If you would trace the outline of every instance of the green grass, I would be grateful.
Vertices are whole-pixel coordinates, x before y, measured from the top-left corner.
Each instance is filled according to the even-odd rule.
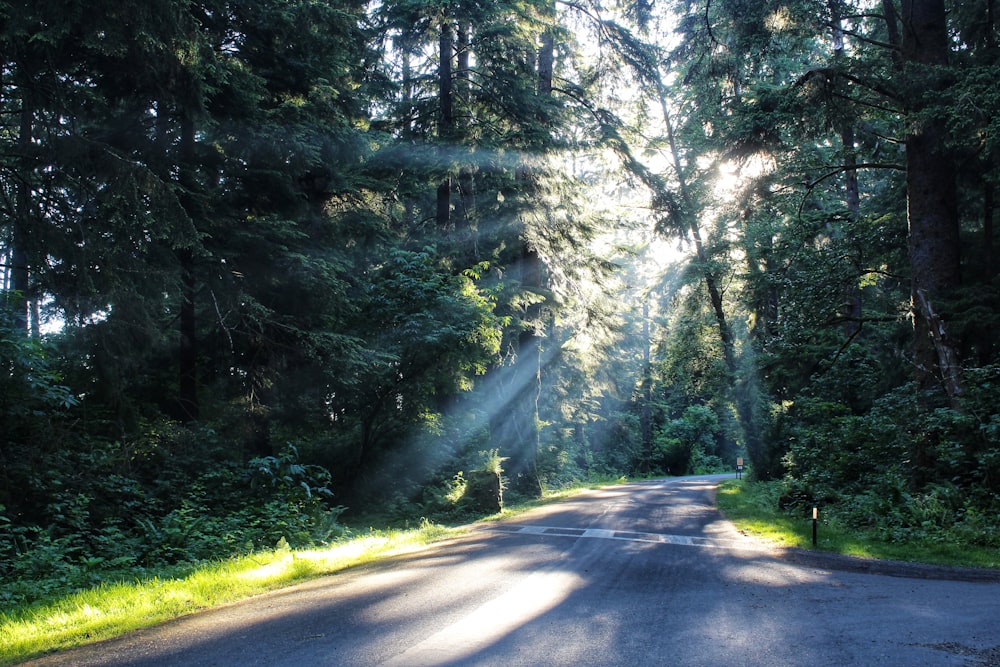
[[[207,565],[182,578],[172,579],[153,578],[128,582],[106,583],[94,588],[8,614],[0,614],[0,665],[10,665],[42,654],[114,637],[191,613],[235,601],[386,557],[419,549],[430,543],[458,535],[461,530],[425,523],[419,528],[411,530],[376,531],[324,549],[295,551],[279,549]]]
[[[41,655],[115,637],[198,611],[207,609],[395,555],[415,551],[435,542],[461,535],[464,529],[422,521],[419,528],[379,529],[370,528],[361,536],[340,542],[328,548],[292,551],[286,548],[205,565],[184,576],[112,582],[6,614],[0,613],[0,665],[10,665]],[[511,503],[501,513],[480,519],[488,521],[512,518],[533,508],[595,488],[627,481],[623,478],[609,478],[544,493],[542,498]],[[363,525],[387,525],[390,520],[373,516],[357,520]]]
[[[106,584],[8,614],[0,614],[0,665],[10,665],[36,656],[114,637],[191,613],[242,599],[394,555],[418,550],[438,541],[463,534],[464,530],[423,521],[419,528],[369,529],[362,535],[327,548],[296,551],[281,549],[206,565],[185,576],[156,578]],[[829,516],[820,515],[817,547],[811,544],[812,524],[810,517],[794,517],[777,509],[778,486],[731,480],[722,483],[716,500],[720,508],[743,532],[789,547],[813,549],[862,557],[963,566],[1000,568],[1000,554],[995,550],[954,544],[888,543],[845,528]],[[626,478],[609,478],[547,492],[541,498],[513,501],[500,513],[487,517],[469,517],[487,521],[511,519],[527,511],[596,488],[626,482]]]
[[[795,517],[779,509],[777,499],[780,490],[777,485],[749,483],[745,481],[729,480],[721,484],[717,497],[718,508],[744,533],[771,541],[780,546],[809,549],[858,557],[966,567],[1000,568],[1000,553],[995,549],[965,544],[916,541],[898,542],[886,542],[871,534],[844,526],[835,516],[827,516],[821,511],[817,528],[817,545],[812,544],[812,516]]]

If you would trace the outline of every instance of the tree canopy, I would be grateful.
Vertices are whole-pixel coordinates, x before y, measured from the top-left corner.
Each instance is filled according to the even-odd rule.
[[[785,507],[830,503],[848,520],[892,535],[946,532],[991,545],[1000,537],[983,519],[1000,511],[1000,349],[993,334],[1000,310],[995,234],[1000,68],[994,0],[775,0],[521,2],[297,0],[157,0],[128,4],[53,1],[0,4],[0,421],[0,576],[15,584],[0,591],[0,604],[21,604],[51,587],[87,585],[111,572],[212,558],[286,541],[305,545],[334,538],[342,511],[446,517],[469,511],[475,469],[505,478],[481,498],[526,494],[584,478],[726,470],[746,455],[755,479],[781,480]]]

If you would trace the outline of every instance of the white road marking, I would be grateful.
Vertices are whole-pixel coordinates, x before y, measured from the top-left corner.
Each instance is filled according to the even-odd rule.
[[[769,546],[748,538],[744,540],[654,533],[590,528],[584,529],[534,525],[492,525],[487,530],[511,534],[520,534],[605,539],[622,541],[655,543],[697,547],[763,551],[769,550]]]
[[[381,665],[415,667],[451,664],[473,657],[512,632],[538,618],[564,601],[580,584],[579,575],[556,569],[543,569],[534,572],[505,593],[484,603],[458,621],[445,627]],[[577,528],[537,525],[491,525],[485,530],[510,534],[614,540],[712,548],[747,550],[767,550],[767,546],[748,538],[744,540],[665,534],[592,528]]]

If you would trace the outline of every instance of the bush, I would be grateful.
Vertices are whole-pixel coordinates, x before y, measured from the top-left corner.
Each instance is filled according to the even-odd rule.
[[[295,447],[290,445],[275,456],[251,460],[246,466],[226,457],[211,433],[160,427],[132,451],[131,470],[121,466],[120,443],[88,443],[88,448],[67,447],[37,479],[38,521],[24,513],[16,515],[0,505],[0,577],[4,581],[0,594],[0,606],[26,605],[52,594],[86,588],[109,579],[127,578],[274,547],[281,540],[296,548],[325,543],[343,534],[337,519],[344,508],[330,505],[329,474],[324,468],[300,464]],[[165,453],[191,448],[183,456],[171,457]]]
[[[916,540],[945,543],[990,546],[999,545],[995,518],[1000,510],[1000,367],[966,369],[967,390],[960,411],[947,406],[925,407],[933,398],[919,396],[912,385],[902,387],[877,400],[866,414],[853,414],[847,405],[814,398],[800,399],[792,411],[779,420],[780,432],[788,451],[784,461],[787,472],[780,504],[789,510],[821,504],[847,525],[870,531],[886,541]]]
[[[668,421],[654,437],[652,463],[667,474],[682,475],[706,469],[716,465],[721,465],[721,460],[717,456],[705,454],[714,450],[716,441],[721,431],[718,417],[709,406],[696,405],[687,407],[681,418]]]

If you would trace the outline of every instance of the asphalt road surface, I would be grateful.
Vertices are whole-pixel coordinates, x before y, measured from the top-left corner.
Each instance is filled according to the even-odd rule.
[[[1000,665],[1000,584],[997,577],[958,571],[880,565],[776,550],[738,533],[713,507],[718,476],[633,483],[603,489],[517,517],[516,521],[477,528],[469,535],[416,554],[314,581],[106,642],[35,661],[31,665],[397,665],[407,667],[438,665],[641,665],[696,666]]]

